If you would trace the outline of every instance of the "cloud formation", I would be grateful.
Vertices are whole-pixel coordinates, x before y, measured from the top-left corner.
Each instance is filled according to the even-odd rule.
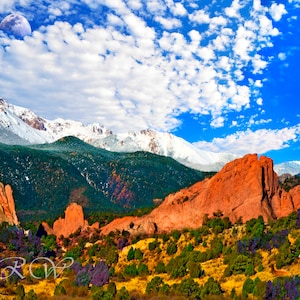
[[[2,0],[0,4],[0,12],[4,13],[23,8],[34,27],[33,35],[22,40],[14,40],[0,32],[0,65],[2,72],[0,79],[1,96],[16,104],[28,107],[41,115],[51,119],[58,117],[70,118],[87,123],[98,122],[116,132],[149,128],[162,131],[173,131],[182,123],[180,116],[187,113],[195,116],[206,115],[211,117],[210,126],[214,128],[220,128],[233,123],[227,119],[228,113],[239,112],[262,106],[263,102],[260,91],[266,78],[265,72],[274,57],[262,54],[262,51],[273,47],[273,39],[281,34],[276,25],[288,11],[283,4],[272,4],[269,8],[262,6],[259,0],[233,1],[229,5],[227,1],[202,4],[198,1],[180,1],[182,2],[152,0],[147,2],[136,0],[81,0],[55,1],[43,0],[22,0],[16,1]],[[216,139],[211,143],[200,142],[199,144],[219,151],[223,147],[221,141],[228,145],[233,141],[250,137],[255,142],[255,136],[272,134],[268,130],[253,132],[249,130],[231,135],[223,139]],[[272,145],[275,147],[284,146],[284,140]],[[284,58],[284,53],[278,53],[277,57]],[[44,11],[48,12],[43,16],[39,15]],[[258,149],[260,144],[254,143]]]
[[[202,149],[204,148],[214,152],[230,152],[235,153],[241,155],[248,153],[257,153],[261,154],[267,152],[271,150],[277,150],[288,147],[289,143],[293,142],[300,141],[300,125],[292,127],[274,130],[268,129],[262,129],[254,131],[249,129],[245,131],[239,131],[233,134],[227,136],[223,138],[215,138],[210,142],[202,141],[193,144],[198,148]]]

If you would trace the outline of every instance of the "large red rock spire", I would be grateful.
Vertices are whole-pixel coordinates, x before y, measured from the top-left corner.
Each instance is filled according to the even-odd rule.
[[[11,225],[18,225],[19,223],[16,213],[15,207],[15,203],[13,197],[13,191],[10,185],[4,185],[4,184],[0,182],[0,223],[5,222],[9,223]]]
[[[110,231],[119,230],[126,230],[134,234],[168,231],[175,229],[194,228],[201,226],[205,214],[212,217],[214,212],[220,211],[234,223],[241,217],[244,222],[252,218],[256,218],[261,214],[265,220],[278,218],[287,215],[297,208],[300,208],[300,188],[296,187],[288,193],[281,189],[278,184],[278,176],[273,170],[273,161],[269,158],[262,156],[259,159],[257,154],[249,154],[241,158],[233,161],[225,165],[221,171],[211,178],[197,183],[188,188],[179,191],[166,197],[162,204],[147,215],[140,218],[128,217],[115,220],[109,224],[102,228],[102,233],[107,235]]]

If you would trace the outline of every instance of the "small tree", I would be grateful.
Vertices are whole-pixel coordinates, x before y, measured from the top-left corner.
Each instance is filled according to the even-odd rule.
[[[134,259],[140,260],[143,259],[143,253],[142,252],[138,247],[135,251],[134,255]]]
[[[127,260],[129,261],[134,259],[135,257],[135,249],[132,247],[131,247],[128,252],[127,256]]]
[[[17,298],[15,299],[19,300],[23,300],[25,297],[25,290],[23,285],[18,285],[15,292],[17,296]]]
[[[159,290],[163,283],[163,281],[161,277],[157,276],[153,277],[151,281],[147,283],[146,289],[146,293],[149,294],[154,293],[158,293]]]
[[[177,251],[177,244],[173,242],[170,242],[167,247],[167,253],[168,255],[172,255],[176,253]]]
[[[166,273],[166,268],[165,264],[161,261],[159,261],[155,269],[155,273],[159,274],[162,273]]]
[[[242,290],[242,296],[246,298],[249,296],[247,295],[253,293],[254,283],[252,279],[248,277],[244,282]]]

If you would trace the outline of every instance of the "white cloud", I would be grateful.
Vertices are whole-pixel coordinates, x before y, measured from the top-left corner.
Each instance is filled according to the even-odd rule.
[[[171,7],[171,12],[172,10],[173,15],[178,16],[183,16],[187,15],[187,11],[183,5],[182,3],[177,2],[173,4],[175,5]]]
[[[233,0],[233,1],[230,7],[226,7],[225,9],[225,13],[228,17],[232,17],[239,18],[240,16],[239,11],[241,7],[241,5],[239,1],[240,0]]]
[[[160,16],[156,16],[158,17],[155,17],[155,21],[160,23],[164,28],[170,30],[172,29],[181,27],[182,25],[181,21],[177,19],[173,18],[165,18]]]
[[[262,98],[258,98],[256,101],[257,105],[261,106],[262,104],[263,106],[263,99]]]
[[[282,53],[282,52],[278,54],[278,58],[282,61],[286,60],[287,57],[286,53]]]
[[[280,21],[283,15],[286,14],[287,14],[287,12],[285,8],[284,4],[279,4],[273,3],[270,8],[269,11],[274,21]]]
[[[175,129],[180,123],[178,116],[182,113],[207,114],[212,116],[212,127],[223,127],[227,119],[223,114],[232,111],[242,111],[252,105],[262,105],[263,101],[256,92],[261,88],[265,70],[269,60],[259,55],[258,51],[265,47],[272,47],[272,37],[280,33],[269,18],[266,10],[257,2],[233,0],[225,10],[219,9],[214,1],[197,9],[198,1],[181,2],[154,0],[147,1],[133,0],[86,0],[80,1],[70,0],[49,2],[49,19],[58,21],[50,24],[46,22],[34,31],[32,36],[22,41],[10,40],[0,32],[0,65],[2,72],[0,79],[0,85],[3,97],[18,104],[27,101],[37,113],[50,118],[59,116],[76,119],[85,122],[99,122],[115,131],[150,128],[167,131]],[[66,19],[70,13],[75,19],[77,6],[84,3],[97,12],[100,5],[108,6],[108,11],[102,9],[101,21],[82,17],[78,22],[61,22],[60,15]],[[0,10],[14,7],[11,1],[2,0],[0,4]],[[38,1],[26,0],[25,5],[40,3]],[[244,17],[242,13],[247,7],[250,16]],[[251,73],[244,71],[252,66]],[[245,82],[250,82],[251,90]],[[250,79],[254,73],[256,79]],[[210,7],[218,8],[215,12]],[[276,5],[276,11],[281,10]]]
[[[271,129],[262,129],[255,131],[248,130],[244,131],[240,131],[222,138],[214,138],[211,142],[201,141],[194,143],[194,145],[203,150],[209,150],[215,152],[225,152],[234,153],[239,155],[243,155],[249,153],[257,153],[262,154],[272,150],[276,150],[288,147],[289,143],[293,141],[299,140],[300,129],[299,125],[294,127],[273,130]]]
[[[224,126],[225,118],[220,116],[215,118],[214,118],[211,123],[210,122],[211,127],[216,128],[222,127]]]
[[[138,10],[142,9],[143,5],[140,0],[127,0],[127,4],[129,7],[130,8],[134,10]]]
[[[191,14],[189,14],[189,19],[194,22],[200,24],[208,24],[210,23],[210,19],[209,14],[202,9],[197,11],[196,11]]]

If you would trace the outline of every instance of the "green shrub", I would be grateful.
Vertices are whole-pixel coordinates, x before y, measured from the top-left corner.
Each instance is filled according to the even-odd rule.
[[[254,285],[254,283],[252,279],[248,277],[244,282],[242,290],[242,296],[246,298],[249,296],[247,295],[253,293]]]
[[[207,295],[221,295],[223,292],[220,285],[218,281],[217,281],[212,277],[210,277],[204,285],[201,291],[201,295],[203,298]]]
[[[126,288],[124,286],[117,292],[116,299],[117,300],[129,300],[130,298],[130,296]]]
[[[158,292],[163,284],[163,281],[161,277],[157,276],[156,276],[152,278],[150,282],[147,283],[146,289],[146,293],[149,294],[158,293]]]
[[[162,273],[166,273],[166,268],[164,263],[160,261],[159,261],[155,269],[155,273],[158,274]]]
[[[141,262],[138,266],[137,271],[139,276],[147,275],[149,274],[149,270],[147,265],[142,263]]]
[[[199,284],[196,282],[191,278],[186,278],[181,281],[177,289],[181,295],[185,296],[186,297],[190,297],[190,296],[198,294],[199,290]]]
[[[124,270],[124,275],[127,276],[136,276],[138,275],[138,271],[135,263],[134,263],[130,265],[127,265]]]
[[[151,251],[152,251],[159,247],[160,243],[157,239],[154,241],[149,243],[148,245],[148,249]]]
[[[255,266],[251,263],[249,263],[246,268],[245,271],[245,275],[247,276],[251,276],[255,274],[256,273],[254,267]]]
[[[65,287],[61,284],[59,284],[55,286],[54,293],[55,296],[66,295],[66,291]]]
[[[23,285],[18,285],[15,292],[17,296],[17,298],[15,299],[19,300],[23,300],[25,297],[25,290]]]
[[[172,238],[173,236],[174,241],[178,241],[179,240],[181,236],[181,232],[177,230],[173,230],[171,233]]]
[[[108,286],[107,287],[107,291],[114,296],[117,294],[117,290],[115,282],[109,282]]]
[[[128,252],[127,256],[127,260],[129,261],[134,259],[135,257],[135,249],[132,247],[131,247]]]
[[[134,259],[141,260],[143,259],[143,255],[142,251],[138,248],[136,250],[135,248]]]
[[[38,300],[38,299],[37,295],[33,289],[30,289],[26,296],[26,300]]]
[[[192,262],[194,261],[190,261],[187,263],[187,267],[189,271],[189,273],[191,278],[198,278],[202,276],[203,275],[203,271],[201,267],[200,263]]]
[[[172,255],[176,253],[177,251],[177,244],[173,242],[169,242],[168,246],[167,247],[167,253],[168,255]]]

